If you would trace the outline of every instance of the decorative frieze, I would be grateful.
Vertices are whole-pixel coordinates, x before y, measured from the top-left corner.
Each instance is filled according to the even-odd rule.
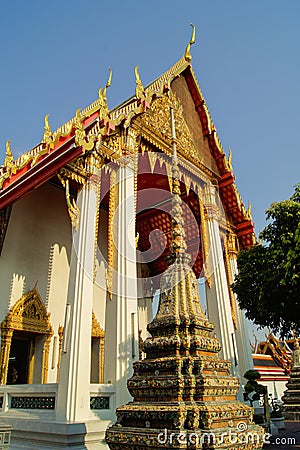
[[[106,396],[96,397],[92,396],[94,397],[90,397],[90,409],[93,410],[97,410],[110,409],[110,398]]]
[[[11,399],[11,403],[10,407],[13,409],[27,409],[50,410],[54,410],[55,408],[55,397],[53,396],[45,397],[41,397],[33,396],[35,397],[19,396],[13,396]]]

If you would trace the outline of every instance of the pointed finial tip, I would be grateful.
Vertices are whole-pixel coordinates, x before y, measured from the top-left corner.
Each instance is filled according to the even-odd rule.
[[[10,145],[11,141],[10,139],[6,141],[6,153],[7,155],[11,155],[12,153]]]
[[[108,80],[106,84],[106,88],[110,87],[112,78],[112,68],[109,68],[109,75]]]
[[[134,69],[134,74],[135,72],[136,79],[140,79],[139,74],[139,67],[137,64]]]
[[[192,23],[190,23],[190,25],[192,28],[192,35],[190,40],[186,48],[184,57],[187,62],[191,62],[192,58],[191,52],[190,49],[191,45],[195,43],[196,33],[196,28],[194,24]]]

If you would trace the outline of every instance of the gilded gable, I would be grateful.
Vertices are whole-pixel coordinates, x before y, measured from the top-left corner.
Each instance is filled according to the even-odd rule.
[[[183,76],[179,76],[172,81],[171,85],[171,89],[179,100],[182,106],[182,114],[192,139],[197,159],[204,165],[215,173],[220,174],[216,162],[212,156],[207,138],[204,136],[201,122],[198,114],[195,108],[195,104],[186,80]]]

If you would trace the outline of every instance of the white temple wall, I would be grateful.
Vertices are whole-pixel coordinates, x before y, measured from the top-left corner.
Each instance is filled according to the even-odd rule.
[[[268,389],[268,394],[271,394],[274,400],[275,399],[281,400],[282,396],[283,396],[284,392],[287,388],[286,387],[287,381],[278,381],[280,380],[274,381],[268,381],[262,380],[264,381],[259,380],[259,383],[267,387]]]
[[[34,358],[37,362],[42,360],[44,341],[44,336],[40,335],[36,337],[35,342]],[[33,372],[32,383],[35,384],[39,384],[41,381],[41,376],[42,368],[40,364],[34,364],[33,367]]]
[[[65,203],[64,192],[48,184],[45,184],[14,204],[12,210],[0,260],[0,274],[1,298],[9,300],[4,310],[2,301],[0,313],[2,317],[6,314],[8,305],[10,308],[20,297],[24,293],[32,289],[37,281],[37,289],[45,303],[49,302],[48,293],[48,274],[51,282],[51,273],[53,262],[51,257],[53,252],[52,247],[57,245],[60,252],[65,252],[66,257],[56,262],[60,269],[64,270],[70,253],[71,237],[71,227]],[[67,280],[61,276],[61,285],[67,285]]]
[[[58,337],[58,326],[63,325],[69,274],[69,263],[71,244],[71,225],[67,210],[64,191],[46,183],[17,202],[13,205],[0,260],[0,290],[1,294],[0,313],[0,322],[4,319],[9,310],[22,295],[31,290],[35,285],[49,312],[51,324],[54,332],[54,336]],[[57,361],[52,369],[53,337],[50,345],[48,382],[56,382]],[[38,365],[34,365],[33,382],[40,382],[41,374],[36,372]],[[38,341],[36,338],[35,358],[39,356]]]
[[[58,341],[59,343],[58,327],[64,325],[64,320],[68,287],[69,271],[69,261],[67,252],[65,247],[60,247],[57,243],[52,247],[53,253],[51,276],[49,273],[48,296],[48,309],[51,314],[50,318],[54,333],[50,346],[50,360],[48,372],[48,383],[55,383],[57,379],[57,367],[59,354],[58,353]]]

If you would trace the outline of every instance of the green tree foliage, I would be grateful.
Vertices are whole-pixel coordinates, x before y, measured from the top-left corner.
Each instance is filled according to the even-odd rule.
[[[238,274],[232,287],[237,296],[240,307],[245,310],[246,317],[258,325],[272,328],[274,332],[279,332],[282,337],[288,337],[293,329],[300,333],[300,183],[295,186],[295,192],[289,200],[273,203],[266,212],[267,218],[270,222],[261,233],[260,237],[263,241],[250,249],[241,251],[238,256]]]

